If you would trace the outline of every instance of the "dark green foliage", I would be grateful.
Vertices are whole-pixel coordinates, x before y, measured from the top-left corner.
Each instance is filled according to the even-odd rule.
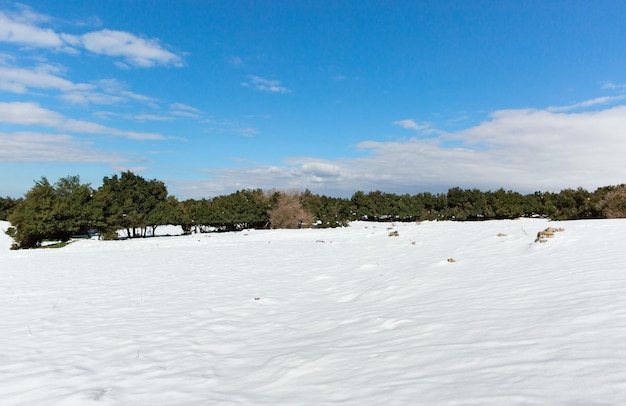
[[[170,196],[163,200],[159,201],[153,209],[149,211],[146,217],[147,227],[151,228],[151,235],[155,236],[156,228],[160,225],[175,224],[181,224],[183,221],[182,211],[179,210],[179,202],[175,197]]]
[[[351,206],[351,202],[346,199],[334,198],[323,195],[322,196],[316,195],[307,190],[301,196],[303,207],[313,216],[316,226],[323,228],[330,228],[346,226],[352,218]]]
[[[8,196],[4,198],[0,197],[0,220],[6,221],[14,209],[23,199],[15,199]]]
[[[188,234],[192,232],[206,232],[210,226],[210,215],[209,210],[210,202],[205,199],[199,200],[189,199],[179,203],[180,222],[173,224],[180,224],[184,233]]]
[[[89,229],[99,226],[102,220],[100,210],[92,202],[93,191],[89,185],[81,184],[78,175],[60,179],[54,186],[44,177],[35,182],[35,186],[27,193],[25,197],[14,209],[8,219],[14,227],[8,231],[16,242],[15,248],[31,248],[39,246],[44,239],[67,241],[72,235],[87,233]]]
[[[99,228],[102,234],[110,235],[114,230],[125,229],[127,238],[146,237],[148,229],[154,230],[160,221],[167,221],[168,217],[162,213],[167,208],[162,206],[167,200],[167,191],[164,183],[155,179],[149,181],[128,171],[122,173],[120,177],[116,175],[103,178],[103,185],[99,188],[94,197],[97,206],[103,211],[105,224]],[[173,208],[178,206],[172,202],[169,206]]]
[[[516,192],[509,191],[505,191],[501,188],[493,192],[485,192],[486,205],[489,209],[489,215],[485,215],[484,218],[504,219],[515,218],[527,215],[528,216],[533,214],[533,211],[528,211],[525,203],[525,197]]]
[[[260,228],[266,226],[269,220],[267,213],[270,207],[268,199],[264,195],[262,190],[259,189],[255,190],[246,190],[238,191],[229,195],[216,197],[211,201],[209,206],[208,225],[217,228],[222,231],[229,231],[247,228]]]
[[[218,196],[210,200],[204,199],[198,200],[188,199],[178,204],[178,221],[171,223],[181,225],[184,233],[215,231],[230,231],[248,228],[262,228],[267,226],[269,220],[267,213],[270,208],[270,198],[266,197],[261,189],[238,191],[229,195]]]
[[[351,207],[354,214],[354,218],[359,219],[377,221],[412,221],[418,219],[421,215],[424,208],[424,202],[417,196],[391,194],[378,191],[370,192],[366,194],[362,191],[358,191],[351,197]]]
[[[383,193],[379,191],[366,193],[359,191],[354,194],[351,199],[353,218],[374,221],[450,220],[464,221],[469,220],[500,219],[509,219],[527,216],[540,216],[563,220],[568,219],[597,218],[604,216],[598,204],[607,191],[600,189],[592,194],[582,188],[564,190],[558,193],[538,192],[526,195],[502,189],[483,192],[477,189],[463,189],[456,187],[448,190],[447,194],[420,193],[412,196]]]

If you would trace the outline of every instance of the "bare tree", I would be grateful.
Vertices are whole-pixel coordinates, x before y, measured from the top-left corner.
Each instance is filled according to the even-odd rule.
[[[284,228],[291,229],[311,226],[313,222],[313,215],[303,207],[300,194],[292,192],[280,192],[275,205],[268,213],[269,218],[272,228]]]

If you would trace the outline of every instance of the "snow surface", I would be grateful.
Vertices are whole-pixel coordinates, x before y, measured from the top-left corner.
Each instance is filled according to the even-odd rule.
[[[60,249],[10,251],[8,237],[0,236],[0,404],[5,405],[395,405],[607,405],[626,404],[626,277],[623,246],[626,236],[625,220],[551,222],[537,218],[507,221],[398,223],[358,223],[336,230],[263,230],[117,241],[80,240]],[[566,228],[545,243],[534,243],[537,232],[549,226]]]

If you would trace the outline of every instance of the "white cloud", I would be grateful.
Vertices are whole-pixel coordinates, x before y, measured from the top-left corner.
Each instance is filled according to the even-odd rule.
[[[413,120],[409,119],[395,121],[391,124],[407,129],[418,131],[425,130],[430,128],[430,124],[429,123],[425,123],[419,124]]]
[[[338,178],[341,174],[341,169],[339,166],[332,163],[319,161],[304,162],[300,167],[301,171],[305,174],[309,174],[313,175],[317,179]]]
[[[365,156],[349,159],[323,160],[314,158],[292,159],[281,165],[206,170],[212,176],[204,183],[198,184],[193,193],[203,192],[203,185],[209,185],[224,194],[242,188],[310,189],[314,192],[347,196],[358,190],[379,190],[403,193],[416,193],[420,191],[444,191],[453,186],[494,190],[501,187],[527,193],[538,190],[553,191],[581,186],[590,190],[603,186],[623,183],[626,178],[626,138],[622,135],[626,124],[626,106],[617,106],[600,111],[579,113],[556,113],[544,110],[525,109],[495,111],[485,122],[458,132],[440,134],[433,138],[387,142],[363,141],[357,145]],[[181,187],[180,193],[193,192]]]
[[[139,67],[151,67],[156,65],[175,66],[179,67],[184,65],[181,57],[167,50],[161,46],[158,40],[142,38],[138,37],[133,34],[127,32],[104,29],[102,30],[88,33],[81,36],[81,42],[85,49],[96,54],[118,57],[122,57],[128,64]]]
[[[626,84],[618,84],[611,82],[607,82],[603,84],[602,88],[605,89],[617,90],[622,91],[626,89]]]
[[[120,61],[115,61],[114,64],[116,66],[121,70],[130,70],[131,68],[131,66],[127,64]]]
[[[615,102],[620,101],[626,98],[626,95],[621,95],[617,96],[608,96],[600,97],[564,106],[554,106],[548,107],[547,111],[556,112],[562,112],[591,107],[599,105],[603,105]]]
[[[74,104],[86,104],[91,103],[104,105],[120,103],[125,103],[131,101],[136,101],[149,104],[156,102],[156,99],[127,90],[127,86],[116,79],[104,79],[97,82],[97,86],[103,91],[96,91],[92,89],[97,87],[93,85],[92,88],[78,89],[61,95],[62,99]]]
[[[96,162],[112,162],[119,161],[122,159],[115,155],[109,155],[95,150],[88,144],[78,141],[74,138],[68,135],[58,134],[48,134],[32,132],[19,132],[15,133],[0,133],[0,143],[3,147],[0,150],[0,162],[87,162],[91,163]]]
[[[119,103],[124,103],[132,100],[145,103],[154,103],[156,99],[127,90],[127,85],[115,79],[102,79],[95,84],[79,83],[74,83],[60,75],[65,72],[63,67],[49,64],[41,64],[31,68],[17,67],[5,62],[0,64],[0,90],[21,94],[28,93],[30,89],[61,91],[59,97],[63,100],[75,104],[87,104],[92,103],[105,105]]]
[[[283,86],[279,80],[272,80],[253,75],[248,75],[249,82],[243,82],[241,86],[255,88],[256,90],[273,93],[290,93],[291,90]]]
[[[193,118],[198,119],[202,117],[203,115],[202,111],[194,107],[185,104],[179,103],[174,103],[169,105],[170,114],[174,116],[188,118]]]
[[[34,9],[24,4],[16,3],[15,6],[17,8],[18,12],[12,14],[12,17],[17,21],[27,24],[31,24],[44,23],[48,22],[52,20],[50,16],[36,12]]]
[[[40,28],[34,25],[35,22],[41,22],[21,18],[20,15],[8,15],[0,10],[0,41],[35,47],[52,48],[62,48],[66,46],[66,42],[61,37],[61,36],[50,29]]]
[[[99,92],[89,91],[74,91],[72,92],[65,93],[60,96],[61,99],[73,104],[87,104],[92,103],[102,105],[107,105],[119,103],[126,101],[123,97],[107,94]]]
[[[240,127],[235,130],[235,132],[244,137],[252,137],[258,134],[258,130],[252,127]]]
[[[138,115],[131,116],[129,117],[139,121],[158,121],[162,122],[173,121],[174,119],[173,117],[169,116],[158,115],[152,114],[136,114]]]
[[[200,110],[184,104],[178,103],[174,103],[169,106],[169,111],[162,114],[146,113],[129,114],[129,113],[122,114],[109,111],[99,111],[94,113],[93,116],[101,119],[120,118],[127,120],[133,120],[145,122],[169,122],[177,120],[181,118],[190,118],[197,119],[202,118],[204,113]],[[158,106],[153,106],[149,103],[148,105],[158,110]]]
[[[144,122],[167,122],[174,121],[175,117],[168,115],[149,114],[145,113],[133,114],[123,114],[107,111],[98,111],[93,114],[93,116],[103,120],[107,120],[113,118],[120,118],[126,120],[134,120]]]
[[[89,84],[76,84],[64,78],[59,75],[62,69],[60,67],[47,64],[42,64],[33,68],[29,68],[17,67],[5,64],[0,66],[0,89],[15,93],[24,94],[31,88],[44,89],[48,89],[60,91],[86,91],[95,87]]]
[[[151,97],[143,95],[127,90],[127,85],[124,83],[116,79],[103,79],[98,82],[98,85],[106,92],[110,94],[120,95],[126,99],[130,99],[136,101],[149,103],[150,102],[156,102],[157,100]]]
[[[56,112],[40,107],[37,103],[27,102],[0,102],[0,123],[16,125],[37,126],[41,126],[74,133],[105,134],[120,136],[135,140],[162,140],[166,138],[163,135],[154,133],[147,133],[121,130],[101,125],[97,123],[66,118],[66,117]]]
[[[81,48],[96,54],[122,58],[123,61],[114,62],[120,67],[125,69],[131,66],[145,68],[159,65],[180,67],[185,64],[182,57],[166,49],[158,39],[139,37],[129,32],[105,29],[86,33],[82,35],[75,35],[56,32],[52,29],[39,26],[49,21],[50,17],[35,12],[27,7],[20,7],[19,11],[15,13],[0,12],[0,42],[14,43],[18,45],[39,48],[49,48],[77,54]]]
[[[183,110],[195,113],[200,113],[200,110],[194,107],[181,103],[173,103],[169,106],[171,110]]]

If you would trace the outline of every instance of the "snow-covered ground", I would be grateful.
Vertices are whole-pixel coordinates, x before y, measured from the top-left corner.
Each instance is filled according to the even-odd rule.
[[[82,240],[61,249],[9,251],[9,238],[0,235],[0,404],[5,405],[214,405],[611,405],[626,404],[626,273],[623,248],[626,237],[626,220],[551,222],[536,218],[511,221],[396,223],[354,223],[348,228],[331,230],[264,230],[118,241]],[[551,226],[566,229],[544,243],[534,243],[537,232]]]

